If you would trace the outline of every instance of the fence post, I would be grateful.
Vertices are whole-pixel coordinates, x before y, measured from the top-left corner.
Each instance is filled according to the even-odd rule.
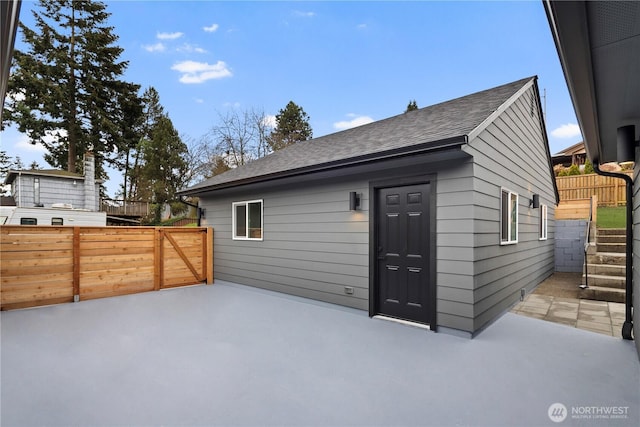
[[[162,248],[163,244],[163,240],[162,231],[160,227],[155,227],[154,230],[154,287],[155,291],[160,290],[163,279],[163,252]]]
[[[73,286],[73,302],[79,302],[80,298],[80,227],[76,226],[73,229]]]
[[[207,227],[206,238],[207,243],[206,246],[206,282],[208,284],[214,284],[214,259],[213,254],[214,247],[213,243],[214,233],[214,229],[211,227]]]

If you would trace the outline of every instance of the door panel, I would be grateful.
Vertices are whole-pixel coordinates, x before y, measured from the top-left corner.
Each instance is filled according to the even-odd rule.
[[[429,183],[399,187],[376,189],[376,238],[378,250],[376,272],[377,313],[428,324],[431,318],[430,285],[430,252],[430,195],[431,187]]]

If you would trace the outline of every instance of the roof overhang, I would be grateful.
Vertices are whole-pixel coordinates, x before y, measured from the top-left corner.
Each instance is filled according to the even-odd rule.
[[[406,166],[410,163],[423,162],[426,155],[430,161],[440,162],[469,156],[460,149],[468,140],[466,136],[461,136],[440,141],[436,143],[431,142],[421,145],[405,147],[401,150],[392,150],[369,155],[316,165],[306,168],[294,169],[268,175],[259,176],[243,180],[239,180],[212,186],[193,187],[179,191],[177,195],[186,196],[199,196],[213,192],[220,193],[224,190],[235,189],[239,187],[250,187],[270,186],[276,184],[284,184],[349,175],[349,174],[370,172],[379,167],[388,167],[390,161],[397,161],[394,166]],[[404,158],[408,163],[401,163]]]
[[[584,140],[587,154],[594,163],[605,163],[617,160],[617,128],[628,125],[636,125],[636,139],[640,128],[640,56],[640,2],[607,1],[557,1],[543,0],[546,13]]]
[[[0,92],[1,101],[3,106],[7,89],[15,38],[19,22],[19,17],[21,4],[21,0],[2,0],[0,3]],[[0,108],[0,121],[2,117],[2,108]]]

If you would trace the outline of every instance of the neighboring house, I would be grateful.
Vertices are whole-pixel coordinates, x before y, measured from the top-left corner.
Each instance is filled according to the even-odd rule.
[[[580,142],[576,144],[571,146],[552,156],[552,162],[554,167],[558,165],[565,167],[569,167],[573,165],[581,166],[585,164],[586,158],[586,152],[584,142]]]
[[[638,150],[640,125],[640,35],[640,2],[600,2],[578,1],[569,2],[544,0],[543,2],[563,70],[585,143],[587,153],[597,170],[598,165],[615,161],[635,161],[634,179],[626,178],[629,193],[633,195],[628,206],[629,220],[627,226],[627,242],[634,242],[627,253],[625,319],[622,331],[623,338],[629,339],[636,338],[636,348],[640,356],[640,325],[632,320],[640,305],[640,234],[633,232],[633,226],[640,226],[640,154]]]
[[[95,180],[95,163],[93,155],[86,155],[84,164],[85,170],[85,175],[58,170],[9,170],[4,184],[11,186],[12,207],[9,199],[5,200],[0,208],[0,224],[45,225],[106,225],[106,214],[100,211],[99,196],[99,188],[100,182]]]
[[[204,223],[215,228],[214,257],[216,278],[366,310],[371,316],[380,315],[429,325],[432,330],[447,330],[471,337],[519,301],[522,289],[530,290],[554,272],[554,210],[558,200],[540,104],[536,77],[532,77],[362,126],[297,144],[183,190],[181,194],[198,196],[205,211]]]

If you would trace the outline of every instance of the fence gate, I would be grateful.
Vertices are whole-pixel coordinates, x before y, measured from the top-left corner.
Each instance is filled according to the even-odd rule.
[[[156,282],[161,289],[193,284],[197,282],[207,282],[207,229],[202,229],[195,233],[189,228],[178,228],[164,229],[160,228],[156,230],[160,241],[155,247],[161,253],[155,258],[161,261],[157,269],[160,276]]]

